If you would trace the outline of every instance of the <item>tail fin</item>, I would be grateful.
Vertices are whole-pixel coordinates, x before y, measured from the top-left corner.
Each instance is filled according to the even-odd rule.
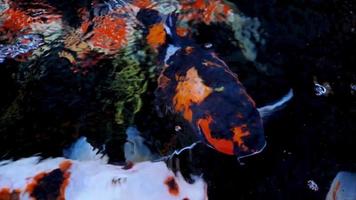
[[[293,97],[294,96],[293,89],[290,89],[289,92],[278,101],[272,104],[264,106],[265,107],[258,108],[258,110],[262,119],[264,119],[269,116],[276,112],[277,111],[283,108]]]

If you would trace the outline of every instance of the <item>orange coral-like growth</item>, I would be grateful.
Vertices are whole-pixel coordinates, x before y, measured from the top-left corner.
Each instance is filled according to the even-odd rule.
[[[80,30],[82,33],[86,33],[87,32],[90,25],[90,24],[89,20],[85,21],[81,24]]]
[[[95,47],[104,49],[110,51],[116,51],[124,47],[127,43],[127,38],[126,23],[124,19],[120,18],[114,18],[110,16],[105,16],[101,17],[97,17],[94,21],[97,23],[93,31],[93,35],[91,39],[91,41],[94,46]],[[83,27],[84,29],[85,31],[85,27]]]
[[[153,4],[153,2],[149,0],[135,0],[131,3],[134,5],[140,8],[148,8],[152,6]]]
[[[164,43],[166,39],[166,33],[164,29],[164,25],[161,23],[160,23],[152,25],[149,29],[149,32],[146,38],[148,44],[154,49],[158,48],[160,45],[164,44]]]
[[[3,21],[2,29],[14,32],[17,32],[26,29],[30,24],[32,20],[31,17],[28,16],[22,11],[14,9],[9,9],[5,11],[3,15],[7,17],[6,18],[4,22]]]
[[[185,13],[180,17],[184,20],[189,21],[203,22],[207,24],[209,24],[214,21],[221,22],[221,21],[225,21],[229,12],[232,11],[232,8],[221,0],[197,0],[193,2],[188,1],[186,2],[182,2],[182,13]]]
[[[183,112],[183,117],[187,120],[191,122],[193,113],[190,107],[192,103],[198,104],[202,102],[211,94],[213,90],[209,87],[204,84],[202,79],[200,78],[196,69],[193,67],[188,70],[185,77],[176,77],[179,82],[176,88],[176,94],[173,99],[173,104],[177,112]]]

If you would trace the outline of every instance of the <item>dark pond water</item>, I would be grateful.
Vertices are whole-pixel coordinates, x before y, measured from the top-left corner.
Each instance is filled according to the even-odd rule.
[[[249,94],[259,107],[269,104],[279,99],[292,88],[295,95],[288,104],[264,120],[264,130],[267,146],[261,153],[238,161],[235,156],[224,155],[202,144],[192,150],[192,156],[185,152],[175,158],[180,160],[180,170],[187,176],[192,173],[202,174],[208,185],[209,199],[324,199],[334,177],[340,171],[356,172],[356,57],[354,52],[356,44],[356,6],[354,1],[344,0],[307,1],[299,0],[284,1],[274,0],[241,0],[228,3],[246,25],[235,27],[224,20],[212,19],[209,23],[198,17],[191,19],[181,19],[182,27],[187,29],[190,39],[202,47],[209,47],[236,73]],[[9,5],[23,11],[23,13],[5,13],[7,3],[0,4],[0,54],[0,154],[3,159],[27,157],[39,153],[45,157],[62,156],[62,150],[66,148],[80,136],[86,136],[94,146],[100,148],[104,145],[112,163],[124,163],[123,146],[125,139],[125,129],[130,125],[137,126],[153,150],[163,155],[194,140],[189,136],[192,131],[182,118],[171,114],[161,116],[157,111],[154,91],[157,87],[157,77],[162,69],[158,65],[160,45],[156,39],[146,41],[151,30],[144,27],[149,24],[154,24],[157,16],[152,12],[143,12],[134,16],[119,11],[112,22],[99,17],[111,14],[107,7],[94,6],[88,1],[69,1],[43,0],[44,4],[35,5],[21,0]],[[132,17],[141,19],[142,27],[130,29]],[[37,6],[46,8],[45,19],[37,19]],[[36,24],[25,31],[18,27],[31,26],[25,23],[46,24],[45,28]],[[307,182],[313,181],[319,186],[317,191],[311,190]],[[13,15],[18,21],[6,22],[4,15]],[[104,27],[119,26],[113,34]],[[30,22],[19,20],[24,15],[32,17]],[[159,12],[168,12],[173,4],[169,4]],[[184,131],[176,133],[177,125]],[[128,33],[120,33],[123,26]]]

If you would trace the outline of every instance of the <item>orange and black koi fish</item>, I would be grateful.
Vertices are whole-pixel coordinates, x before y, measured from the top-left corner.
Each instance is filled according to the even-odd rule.
[[[177,16],[171,16],[169,17],[164,25],[168,43],[164,51],[165,55],[162,60],[164,67],[158,81],[158,87],[156,91],[156,96],[157,100],[170,110],[180,115],[190,124],[197,135],[207,144],[222,153],[230,155],[235,155],[240,158],[255,154],[263,150],[266,144],[264,134],[262,121],[254,102],[238,79],[236,74],[231,71],[227,65],[212,52],[197,45],[187,38],[182,38],[176,33],[174,20]]]

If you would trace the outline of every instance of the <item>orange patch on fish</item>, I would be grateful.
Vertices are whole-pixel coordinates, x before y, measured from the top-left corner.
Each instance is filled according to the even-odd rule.
[[[190,46],[189,46],[185,48],[185,51],[187,55],[191,54],[192,53],[194,48]]]
[[[215,138],[212,136],[212,132],[210,126],[213,121],[213,119],[210,115],[205,118],[199,119],[197,122],[198,128],[199,126],[201,130],[208,142],[210,144],[217,150],[221,152],[229,155],[233,155],[234,153],[234,146],[235,144],[239,146],[239,149],[240,147],[242,151],[246,151],[249,149],[248,148],[244,143],[243,137],[249,136],[250,132],[247,130],[247,126],[245,125],[237,126],[232,128],[232,130],[233,136],[231,140],[222,138]]]
[[[30,194],[32,194],[32,193],[41,180],[41,179],[45,177],[48,173],[44,172],[40,172],[42,173],[39,173],[32,178],[32,181],[28,184],[27,185],[25,189],[25,193],[26,192]]]
[[[149,31],[148,35],[146,37],[147,43],[154,49],[158,48],[161,45],[165,43],[166,37],[166,33],[164,29],[164,25],[162,23],[158,23],[153,25],[149,28]]]
[[[332,195],[333,199],[333,200],[337,200],[337,193],[339,192],[341,184],[340,181],[337,181],[335,187],[334,187]]]
[[[72,166],[72,162],[70,160],[66,160],[62,162],[61,162],[59,166],[60,170],[63,172],[67,171]]]
[[[56,199],[59,200],[65,200],[65,192],[66,188],[68,185],[70,181],[70,173],[68,172],[67,171],[64,175],[64,179],[60,188],[60,194],[58,198]]]
[[[186,28],[181,27],[177,27],[176,32],[178,36],[182,37],[187,36],[188,32],[188,29]]]
[[[167,185],[169,193],[174,196],[178,196],[179,194],[179,187],[173,176],[169,176],[169,178],[168,176],[164,183]]]
[[[1,189],[0,190],[0,200],[19,200],[20,198],[20,193],[21,191],[17,189],[12,191],[11,192],[10,188],[3,188]]]
[[[229,155],[233,155],[234,154],[233,149],[234,147],[233,142],[227,139],[217,139],[213,137],[211,132],[210,125],[213,121],[212,117],[210,116],[208,116],[208,117],[200,119],[197,122],[198,127],[200,127],[200,128],[208,142],[210,144],[217,150],[221,152]]]
[[[245,125],[241,125],[243,126],[237,126],[232,129],[233,134],[234,132],[233,141],[237,143],[240,148],[244,151],[247,151],[248,149],[246,145],[244,144],[243,137],[249,136],[250,134],[251,133],[247,130],[247,126]]]
[[[11,192],[9,188],[4,188],[0,190],[0,199],[3,200],[11,200]]]
[[[177,77],[183,80],[177,80],[178,82],[176,89],[176,93],[173,99],[173,104],[177,112],[183,112],[183,117],[187,120],[191,122],[193,113],[190,107],[193,103],[198,104],[202,102],[211,94],[213,90],[209,87],[204,84],[202,79],[200,78],[196,69],[193,67],[187,71],[185,77]]]
[[[70,172],[68,172],[68,171],[72,165],[72,162],[68,160],[61,162],[59,167],[63,174],[63,179],[64,179],[61,185],[60,190],[60,194],[57,200],[65,200],[65,192],[66,188],[68,185],[70,181]]]

